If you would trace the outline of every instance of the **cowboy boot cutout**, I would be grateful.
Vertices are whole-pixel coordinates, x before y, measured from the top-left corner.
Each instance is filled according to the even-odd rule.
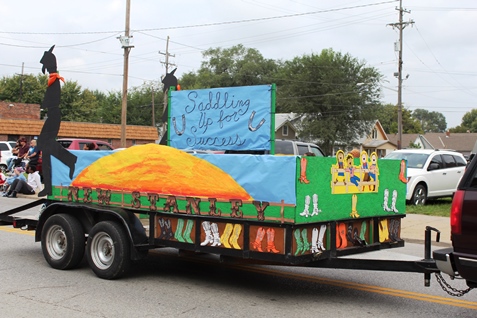
[[[346,227],[345,223],[339,223],[338,228],[338,235],[340,236],[340,240],[341,244],[340,244],[339,248],[346,248],[348,245],[348,243],[346,235]]]
[[[301,253],[303,249],[303,245],[300,234],[300,230],[298,229],[297,229],[294,231],[294,235],[297,246],[297,248],[294,255],[296,256],[297,255]]]
[[[328,227],[324,224],[320,226],[320,229],[318,239],[318,249],[322,251],[326,250],[325,249],[323,243],[324,234],[325,234],[327,228]]]
[[[318,215],[321,211],[322,210],[318,209],[318,196],[317,194],[313,194],[312,198],[313,200],[313,211],[311,215],[312,216]]]
[[[164,221],[164,222],[166,229],[166,239],[172,240],[174,237],[174,231],[173,233],[170,219],[168,219]]]
[[[390,219],[389,222],[389,237],[391,240],[391,241],[395,242],[397,240],[395,236],[394,235],[394,228],[395,224],[394,219]]]
[[[303,229],[301,235],[302,233],[303,245],[303,249],[302,253],[303,255],[306,251],[310,250],[310,243],[308,242],[307,233],[307,228]]]
[[[182,236],[183,227],[184,223],[184,220],[182,219],[178,219],[178,220],[174,237],[177,240],[181,242],[185,242],[185,240]]]
[[[279,250],[276,249],[274,242],[275,234],[275,230],[271,228],[270,228],[268,229],[267,230],[267,252],[278,253],[279,253]]]
[[[211,226],[209,221],[204,221],[203,223],[202,221],[202,226],[205,233],[205,240],[200,244],[201,246],[205,246],[213,242],[213,239],[211,230]]]
[[[360,238],[358,228],[356,227],[354,227],[353,232],[353,242],[358,245],[363,246],[367,245],[366,244],[366,242]]]
[[[229,240],[231,233],[232,235],[233,226],[231,223],[227,223],[223,233],[220,239],[221,244],[225,246],[227,248],[231,248],[231,245],[229,244]]]
[[[190,237],[191,232],[193,227],[194,221],[191,219],[189,219],[186,224],[186,226],[183,234],[183,238],[184,238],[186,242],[191,243],[193,243],[192,239]]]
[[[359,215],[356,208],[357,208],[357,195],[353,194],[352,197],[352,211],[350,215],[350,217],[355,218],[359,218]]]
[[[363,221],[361,225],[360,235],[360,239],[366,244],[367,244],[366,241],[365,235],[366,235],[367,226],[366,221]]]
[[[213,236],[213,242],[211,246],[215,247],[216,246],[221,246],[222,244],[220,241],[220,235],[218,230],[218,226],[217,223],[212,223],[211,226],[211,228]]]
[[[161,231],[159,236],[158,239],[166,239],[166,234],[167,228],[166,230],[164,219],[162,218],[158,218],[158,223]]]
[[[319,232],[317,228],[313,228],[312,231],[312,241],[311,252],[314,254],[319,252],[318,247],[318,238]]]
[[[407,184],[408,182],[407,178],[405,176],[406,164],[404,160],[402,160],[401,163],[399,176],[399,180],[404,183]]]
[[[308,184],[309,183],[309,179],[308,181],[306,175],[307,161],[305,157],[302,157],[300,161],[300,176],[299,180],[301,184],[302,183]]]
[[[392,234],[394,238],[394,240],[399,241],[402,239],[399,236],[399,228],[401,224],[401,221],[399,219],[395,219],[394,222],[394,226],[392,232]]]
[[[300,213],[300,216],[308,217],[310,215],[309,211],[310,201],[310,197],[311,196],[307,195],[305,197],[305,206],[303,212]]]
[[[230,239],[230,243],[234,249],[241,249],[240,245],[238,243],[238,239],[239,239],[242,228],[242,225],[238,224],[235,224],[233,229],[233,233]]]
[[[381,243],[386,241],[389,239],[388,220],[389,219],[382,219],[384,220],[379,221],[379,227],[378,225],[379,231],[379,240]]]
[[[336,248],[340,248],[341,244],[341,237],[339,233],[339,224],[336,224]]]
[[[393,190],[392,197],[391,210],[395,213],[399,213],[399,212],[396,207],[398,192],[397,194],[397,190]]]
[[[383,208],[384,211],[389,212],[391,211],[391,207],[390,209],[388,205],[389,203],[389,189],[386,188],[384,191]]]
[[[254,242],[252,244],[253,249],[254,249],[260,252],[263,252],[262,247],[262,241],[264,237],[265,233],[265,230],[261,227],[259,227],[257,231],[256,237]]]
[[[353,235],[353,224],[351,221],[347,226],[346,237],[348,241],[349,242],[353,243],[354,246]]]

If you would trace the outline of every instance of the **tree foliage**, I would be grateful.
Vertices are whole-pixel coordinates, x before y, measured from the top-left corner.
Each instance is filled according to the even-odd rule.
[[[471,133],[477,132],[477,109],[472,109],[472,110],[468,112],[463,116],[462,121],[460,125],[454,128],[450,129],[450,132],[457,133],[473,132]]]
[[[376,115],[386,133],[391,134],[398,134],[398,109],[396,105],[388,104],[380,105]],[[417,133],[423,133],[420,122],[412,117],[412,112],[405,108],[402,108],[402,133],[406,134]]]
[[[433,132],[433,133],[442,132],[446,132],[447,125],[446,120],[443,114],[435,111],[430,111],[423,109],[417,109],[412,112],[412,117],[420,122],[422,129],[424,133]]]
[[[9,102],[18,102],[36,104],[41,104],[46,90],[47,76],[45,75],[39,75],[35,76],[30,74],[24,75],[15,75],[11,77],[3,77],[0,81],[0,99]]]
[[[366,123],[374,120],[377,107],[379,103],[379,83],[381,76],[377,70],[354,58],[349,55],[326,49],[318,55],[314,54],[297,57],[290,61],[285,61],[281,66],[277,83],[277,112],[294,112],[300,114],[305,114],[303,124],[303,137],[321,144],[324,151],[331,154],[336,143],[348,144],[369,131],[369,127]]]
[[[183,75],[180,81],[182,89],[212,88],[256,85],[265,84],[270,84],[270,77],[277,71],[277,63],[273,60],[264,58],[258,50],[250,48],[245,48],[242,44],[225,49],[219,48],[211,48],[203,53],[203,61],[200,68],[195,75],[191,72]]]
[[[62,114],[62,120],[69,121],[88,122],[97,117],[96,114],[98,107],[98,103],[93,93],[88,90],[82,90],[82,87],[75,81],[66,81],[62,86],[60,106]]]

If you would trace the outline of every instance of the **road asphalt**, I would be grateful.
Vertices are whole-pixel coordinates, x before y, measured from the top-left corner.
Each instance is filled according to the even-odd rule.
[[[415,243],[424,243],[426,226],[429,226],[440,231],[440,242],[436,244],[436,232],[432,231],[431,233],[432,243],[433,246],[451,246],[450,231],[450,219],[446,217],[429,216],[417,214],[408,214],[402,219],[401,226],[401,236],[406,242]],[[37,197],[33,196],[25,196],[27,195],[14,199],[0,197],[0,212],[6,211],[15,207],[30,203]],[[37,214],[38,206],[23,213],[33,216]]]

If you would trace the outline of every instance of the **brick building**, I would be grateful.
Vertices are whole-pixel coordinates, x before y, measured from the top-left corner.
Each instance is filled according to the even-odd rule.
[[[38,136],[43,126],[44,120],[40,120],[40,105],[36,104],[11,103],[0,101],[0,141],[17,140],[20,136],[24,136],[29,140]],[[121,125],[115,124],[104,124],[80,122],[69,122],[65,121],[61,123],[58,138],[83,138],[100,140],[108,142],[115,148],[121,147],[120,143],[121,133]],[[127,147],[138,144],[155,143],[159,138],[158,132],[155,127],[149,126],[140,126],[126,125],[126,141]]]

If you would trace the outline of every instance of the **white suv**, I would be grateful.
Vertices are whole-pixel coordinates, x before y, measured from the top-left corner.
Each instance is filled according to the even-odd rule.
[[[0,156],[1,154],[0,163],[0,171],[3,172],[6,170],[7,166],[7,159],[11,157],[13,155],[12,154],[11,150],[16,146],[16,142],[14,141],[0,141],[0,152],[1,150]]]
[[[449,197],[453,196],[465,170],[467,162],[462,154],[454,151],[426,149],[404,149],[397,150],[387,155],[385,159],[405,159],[407,162],[407,192],[406,199],[415,205],[424,205],[428,198]]]

